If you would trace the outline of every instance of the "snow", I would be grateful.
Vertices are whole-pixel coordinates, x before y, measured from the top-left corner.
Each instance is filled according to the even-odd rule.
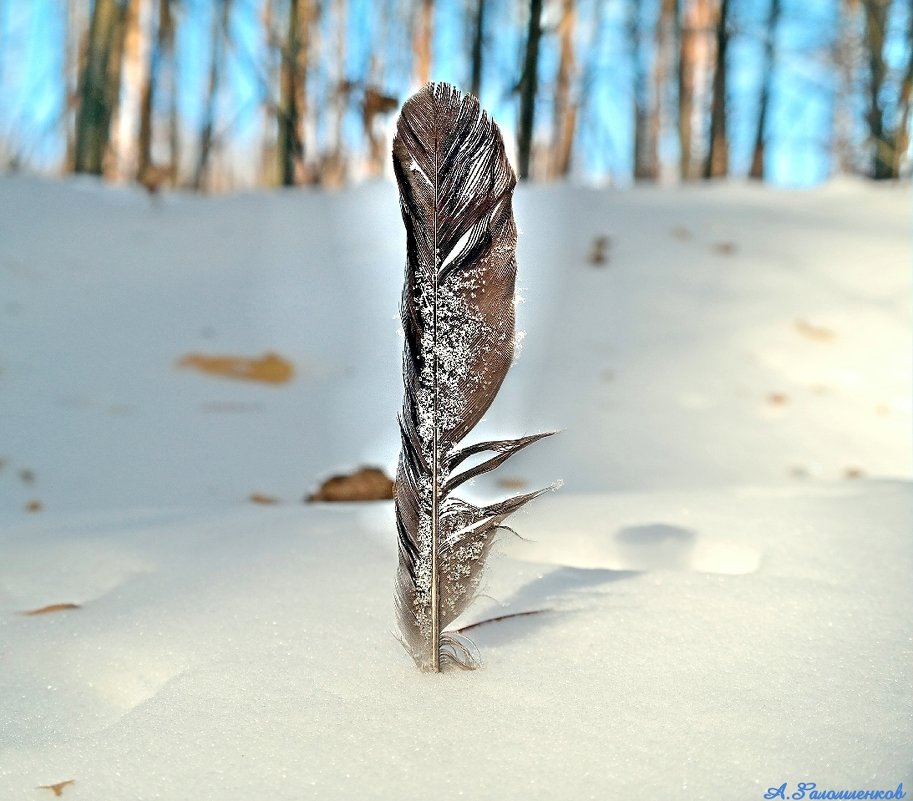
[[[808,781],[833,789],[913,787],[913,659],[910,420],[910,196],[906,190],[845,181],[806,193],[729,185],[610,192],[555,186],[517,191],[523,351],[475,440],[563,428],[470,487],[478,501],[562,479],[565,488],[533,502],[512,521],[525,540],[507,538],[489,567],[484,597],[464,621],[543,610],[472,629],[485,666],[476,672],[421,675],[394,637],[393,590],[396,556],[391,504],[304,505],[299,500],[328,474],[367,463],[395,467],[402,341],[397,317],[404,250],[395,186],[382,183],[331,194],[307,191],[206,199],[171,194],[155,201],[133,191],[8,177],[0,181],[0,784],[0,799],[54,797],[44,786],[72,779],[63,799],[452,798],[547,799],[760,799],[769,787]],[[288,358],[296,375],[284,385],[229,381],[176,366],[190,352]],[[597,236],[609,236],[608,263],[593,266],[587,257]],[[29,617],[20,613],[59,602],[81,607]],[[278,496],[277,507],[250,504],[252,491]]]

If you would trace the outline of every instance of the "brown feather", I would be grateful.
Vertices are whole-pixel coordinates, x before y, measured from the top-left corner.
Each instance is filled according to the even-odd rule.
[[[517,451],[548,434],[483,443],[460,450],[459,443],[475,427],[494,400],[513,359],[515,334],[514,306],[516,229],[510,200],[516,183],[498,128],[473,97],[445,84],[428,84],[403,106],[393,144],[393,160],[407,240],[407,259],[402,297],[404,398],[401,420],[402,448],[394,491],[399,545],[396,604],[404,643],[420,668],[438,671],[443,663],[472,668],[478,664],[473,646],[458,633],[442,631],[470,604],[481,579],[482,568],[497,531],[506,516],[545,490],[529,493],[486,507],[477,507],[450,494],[462,482],[493,469]],[[495,454],[455,476],[450,472],[467,458],[485,453]]]

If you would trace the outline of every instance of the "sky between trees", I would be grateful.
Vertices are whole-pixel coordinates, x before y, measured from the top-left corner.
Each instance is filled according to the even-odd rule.
[[[907,0],[365,0],[0,0],[0,167],[57,173],[86,172],[118,181],[215,191],[263,185],[339,185],[384,173],[398,106],[425,80],[444,80],[476,93],[502,126],[521,178],[538,181],[568,179],[629,186],[633,181],[664,182],[744,175],[778,185],[810,185],[842,172],[887,179],[908,174],[913,60],[913,2]]]

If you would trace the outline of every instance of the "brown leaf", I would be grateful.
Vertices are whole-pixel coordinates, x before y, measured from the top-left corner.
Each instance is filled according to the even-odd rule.
[[[30,499],[26,504],[24,508],[25,512],[33,513],[41,511],[43,508],[43,504],[40,500],[36,499]]]
[[[208,374],[243,380],[277,384],[289,382],[294,374],[294,367],[291,362],[274,353],[268,353],[258,358],[223,355],[219,356],[191,353],[178,360],[178,367],[190,367]]]
[[[718,242],[713,244],[712,248],[714,252],[720,255],[734,255],[737,251],[737,246],[734,242],[728,241]]]
[[[848,480],[854,480],[859,479],[865,477],[865,473],[863,469],[857,466],[852,466],[847,468],[844,472],[844,477]]]
[[[307,497],[306,502],[370,501],[368,500],[389,500],[393,498],[393,481],[378,467],[363,467],[350,474],[335,475],[324,481],[318,490]]]
[[[47,789],[52,791],[56,797],[60,797],[63,793],[64,788],[70,785],[75,784],[75,780],[71,779],[56,784],[39,786],[37,789]]]
[[[81,608],[78,604],[70,603],[57,603],[20,613],[27,616],[33,616],[68,610],[73,610]]]
[[[256,492],[249,496],[250,501],[257,504],[268,505],[277,505],[280,501],[278,497]]]
[[[778,392],[772,392],[767,397],[767,403],[773,406],[784,406],[788,404],[790,399],[786,394]]]
[[[833,331],[825,327],[814,325],[804,320],[797,320],[794,325],[799,334],[811,340],[821,342],[832,341],[836,336]]]
[[[589,258],[589,262],[594,266],[602,266],[608,262],[608,253],[611,242],[610,237],[604,235],[596,237],[593,241]]]
[[[514,477],[502,477],[497,482],[498,486],[505,489],[514,490],[519,490],[528,487],[528,483],[525,479]]]

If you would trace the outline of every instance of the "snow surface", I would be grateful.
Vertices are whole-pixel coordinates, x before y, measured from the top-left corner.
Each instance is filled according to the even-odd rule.
[[[480,500],[564,478],[565,488],[534,503],[513,522],[525,539],[505,539],[468,623],[498,615],[545,610],[473,629],[485,666],[473,673],[419,674],[393,635],[394,528],[391,504],[304,505],[298,501],[327,474],[371,462],[394,469],[400,394],[398,308],[404,249],[394,186],[382,183],[333,194],[298,192],[206,199],[173,195],[155,201],[131,191],[6,177],[0,190],[0,801],[54,797],[44,786],[73,779],[61,797],[235,801],[318,798],[757,799],[771,786],[808,780],[833,789],[913,787],[913,550],[911,546],[910,196],[907,190],[844,181],[809,193],[724,186],[614,192],[548,186],[517,192],[523,350],[477,438],[563,428],[471,487]],[[189,352],[258,356],[273,351],[295,363],[294,381],[273,386],[220,379],[175,366]],[[595,237],[609,236],[607,264],[588,262]],[[32,617],[20,613],[58,602],[81,607]],[[281,506],[254,506],[252,491],[278,496]]]

